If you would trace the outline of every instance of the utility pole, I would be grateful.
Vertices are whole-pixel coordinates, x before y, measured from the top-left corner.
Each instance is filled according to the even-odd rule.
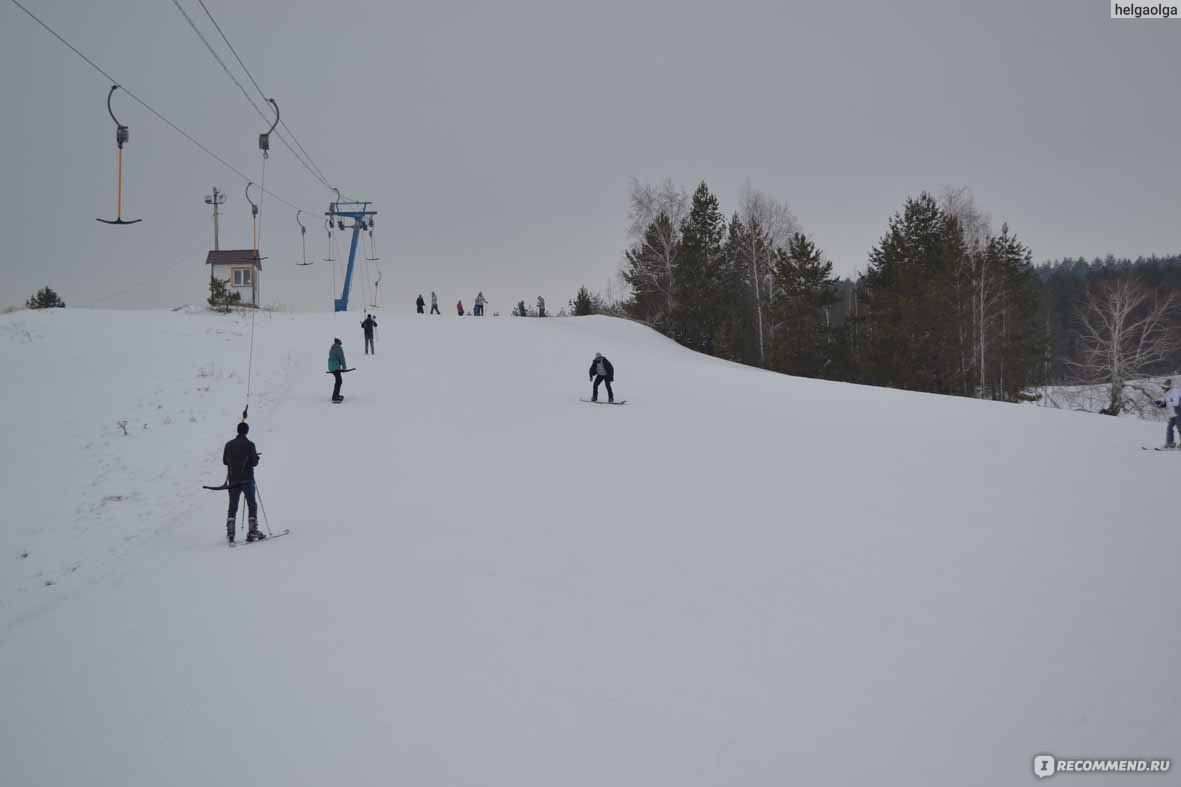
[[[215,187],[212,190],[212,195],[206,195],[204,198],[205,204],[212,205],[213,209],[214,239],[214,250],[219,250],[219,206],[225,203],[226,199],[226,194]]]

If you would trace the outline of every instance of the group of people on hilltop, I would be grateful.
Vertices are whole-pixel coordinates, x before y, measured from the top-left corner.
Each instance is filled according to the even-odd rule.
[[[483,316],[487,300],[481,291],[476,296],[471,314],[474,316]],[[438,305],[438,296],[433,290],[430,294],[430,314],[441,314]],[[425,314],[426,301],[421,293],[416,298],[416,312],[419,314]],[[457,316],[465,316],[465,309],[461,298],[456,305]]]

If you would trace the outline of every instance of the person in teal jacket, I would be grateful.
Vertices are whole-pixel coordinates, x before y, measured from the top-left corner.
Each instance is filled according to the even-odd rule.
[[[333,403],[343,401],[343,397],[340,394],[342,382],[342,373],[347,367],[341,340],[335,337],[334,343],[330,349],[328,361],[328,371],[334,375],[335,383],[332,398]]]

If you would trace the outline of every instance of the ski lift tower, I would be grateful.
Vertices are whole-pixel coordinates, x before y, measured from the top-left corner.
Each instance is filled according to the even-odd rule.
[[[341,296],[334,301],[334,310],[338,312],[347,311],[351,282],[360,233],[368,230],[376,211],[369,210],[370,202],[342,201],[337,193],[337,201],[330,204],[329,210],[326,214],[330,223],[334,223],[340,231],[353,230],[347,266]],[[346,224],[346,220],[352,223]]]

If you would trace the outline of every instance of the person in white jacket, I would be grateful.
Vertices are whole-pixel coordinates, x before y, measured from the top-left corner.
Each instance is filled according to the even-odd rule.
[[[1162,385],[1165,394],[1164,399],[1155,402],[1156,406],[1166,409],[1169,417],[1166,429],[1166,448],[1175,448],[1176,444],[1174,440],[1174,428],[1181,436],[1181,390],[1173,387],[1171,379],[1166,379]]]

